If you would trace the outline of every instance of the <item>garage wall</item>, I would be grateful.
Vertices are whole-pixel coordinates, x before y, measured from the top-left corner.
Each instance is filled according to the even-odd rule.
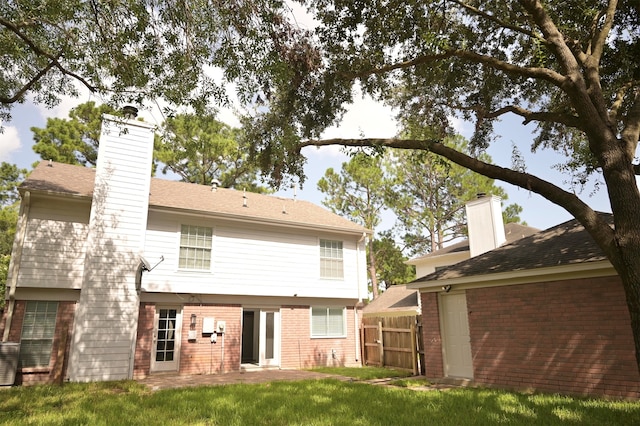
[[[636,365],[633,338],[623,288],[618,276],[581,280],[571,280],[467,290],[467,300],[475,382],[503,387],[577,394],[640,398],[640,376]]]

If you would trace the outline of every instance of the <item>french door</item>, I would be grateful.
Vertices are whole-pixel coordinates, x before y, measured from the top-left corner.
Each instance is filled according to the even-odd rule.
[[[153,338],[153,348],[151,362],[151,372],[174,371],[178,371],[179,367],[180,341],[180,333],[182,318],[182,308],[173,306],[175,307],[156,307]]]

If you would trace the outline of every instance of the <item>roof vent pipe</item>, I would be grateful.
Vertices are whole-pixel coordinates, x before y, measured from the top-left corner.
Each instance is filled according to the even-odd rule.
[[[246,190],[243,190],[243,207],[248,207],[247,202]]]
[[[138,113],[138,109],[135,107],[131,105],[127,105],[122,108],[122,110],[123,116],[127,119],[134,119],[137,117]]]
[[[212,182],[212,187],[211,189],[214,193],[220,185],[221,184],[219,180],[215,179],[214,178]]]

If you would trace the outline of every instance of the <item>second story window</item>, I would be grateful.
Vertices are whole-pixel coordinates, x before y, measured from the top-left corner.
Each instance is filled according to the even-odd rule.
[[[210,270],[211,266],[212,236],[212,228],[189,225],[182,225],[181,230],[179,264],[179,269],[200,270]]]
[[[320,278],[337,279],[341,279],[344,277],[343,268],[343,246],[342,241],[327,240],[321,239],[320,242]]]

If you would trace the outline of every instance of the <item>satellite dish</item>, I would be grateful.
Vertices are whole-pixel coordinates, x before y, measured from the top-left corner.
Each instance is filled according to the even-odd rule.
[[[141,265],[143,269],[143,270],[150,271],[152,269],[150,264],[145,258],[141,256],[140,259]]]

